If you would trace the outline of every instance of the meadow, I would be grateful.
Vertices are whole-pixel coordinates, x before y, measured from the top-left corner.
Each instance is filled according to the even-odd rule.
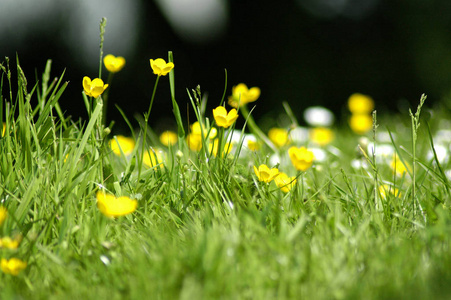
[[[425,95],[419,95],[418,106],[398,114],[377,112],[377,103],[368,95],[356,93],[343,100],[343,115],[339,119],[325,107],[311,107],[302,113],[293,111],[287,103],[282,104],[288,123],[268,129],[254,121],[252,111],[266,105],[260,101],[261,88],[225,82],[223,99],[208,99],[215,109],[207,110],[207,99],[198,88],[188,91],[193,119],[190,124],[182,118],[174,95],[177,65],[170,51],[167,59],[152,57],[145,63],[156,78],[148,110],[138,119],[139,127],[135,128],[128,116],[122,114],[129,128],[129,136],[115,135],[114,123],[106,123],[106,109],[115,75],[126,65],[126,59],[103,53],[103,37],[101,33],[99,73],[97,78],[80,78],[80,96],[80,104],[85,105],[89,119],[75,121],[59,105],[68,84],[62,74],[52,74],[50,59],[37,85],[30,86],[17,57],[14,64],[8,57],[1,63],[0,100],[0,123],[4,125],[0,140],[0,299],[332,299],[448,299],[451,295],[451,224],[450,195],[451,97],[430,107]],[[178,128],[174,131],[156,132],[149,126],[154,101],[170,101]],[[169,79],[172,99],[158,98],[158,82]],[[235,123],[241,119],[245,125],[238,128]]]

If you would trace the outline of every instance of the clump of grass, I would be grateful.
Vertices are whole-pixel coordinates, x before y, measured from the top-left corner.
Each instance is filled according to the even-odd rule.
[[[5,123],[0,145],[0,259],[18,258],[28,265],[16,275],[6,273],[2,264],[0,298],[141,298],[150,295],[156,298],[296,299],[307,296],[317,299],[352,298],[446,298],[450,296],[451,236],[449,161],[438,156],[436,140],[449,148],[450,141],[439,139],[440,121],[450,117],[448,113],[431,120],[431,125],[419,127],[423,96],[415,115],[410,112],[411,128],[397,121],[373,113],[373,135],[352,133],[346,125],[330,128],[336,139],[316,145],[314,140],[294,135],[303,131],[290,107],[284,104],[292,125],[282,133],[284,142],[272,141],[251,117],[253,109],[259,109],[259,102],[252,108],[237,106],[238,115],[247,121],[241,129],[232,122],[222,122],[225,127],[218,127],[212,112],[206,111],[206,100],[199,87],[187,94],[199,127],[184,125],[177,106],[184,97],[175,98],[175,70],[157,80],[169,80],[174,114],[178,126],[175,143],[160,142],[147,125],[153,101],[158,101],[156,84],[149,109],[137,130],[122,112],[132,138],[123,139],[113,135],[112,123],[106,128],[102,95],[90,98],[82,94],[90,117],[85,121],[74,121],[58,107],[68,83],[63,81],[64,73],[51,81],[51,60],[47,64],[40,83],[31,87],[16,58],[17,80],[13,79],[9,59],[0,65],[0,123]],[[139,204],[119,217],[104,216],[98,206],[98,191],[111,194],[108,199],[134,199]],[[283,171],[293,179],[282,185],[253,170],[264,164],[276,176]],[[217,105],[224,105],[228,86]],[[247,134],[249,124],[258,137]],[[313,163],[307,159],[311,150],[315,156]],[[173,55],[169,51],[168,62],[174,63]],[[295,164],[289,153],[297,153]],[[413,145],[411,152],[403,145]],[[391,163],[396,153],[400,159]],[[201,148],[193,147],[196,140]]]

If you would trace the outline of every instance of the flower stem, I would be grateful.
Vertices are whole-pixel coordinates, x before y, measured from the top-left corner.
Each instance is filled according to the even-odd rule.
[[[102,122],[102,123],[106,128],[107,118],[107,107],[109,91],[111,89],[111,85],[114,73],[112,72],[110,72],[108,76],[107,85],[108,83],[109,88],[104,92],[102,96],[103,102]]]
[[[245,105],[240,107],[240,111],[242,112],[244,118],[245,118],[248,125],[250,129],[250,131],[263,141],[267,146],[277,153],[278,151],[277,147],[272,143],[269,139],[260,129],[255,122],[252,116],[246,106]]]
[[[155,96],[160,76],[159,74],[156,79],[155,83],[151,98],[150,104],[148,109],[147,114],[144,115],[145,122],[144,127],[144,134],[142,138],[142,152],[138,161],[138,181],[140,177],[140,176],[143,158],[145,151],[147,135],[148,122],[151,110]]]

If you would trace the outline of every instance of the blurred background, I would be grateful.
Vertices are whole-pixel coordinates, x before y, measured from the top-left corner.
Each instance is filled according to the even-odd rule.
[[[254,111],[257,122],[283,122],[279,116],[283,111],[282,101],[287,101],[302,124],[302,112],[306,107],[320,105],[335,111],[339,122],[341,114],[346,111],[346,101],[351,93],[358,92],[373,96],[378,111],[408,111],[408,107],[416,108],[422,92],[427,94],[429,104],[439,101],[451,92],[451,0],[408,1],[402,0],[287,0],[283,1],[255,0],[51,0],[0,0],[0,61],[7,55],[14,64],[17,53],[31,87],[43,73],[47,59],[52,59],[52,77],[59,76],[66,68],[65,80],[71,82],[60,102],[63,109],[75,119],[87,117],[81,95],[83,76],[97,77],[99,65],[99,24],[102,17],[108,18],[103,53],[126,57],[126,67],[115,75],[110,91],[108,118],[117,121],[116,131],[126,127],[114,104],[119,105],[130,119],[147,110],[155,79],[149,64],[149,58],[167,58],[168,49],[174,52],[176,95],[184,119],[193,122],[195,117],[191,109],[187,91],[199,85],[203,93],[208,96],[208,108],[214,108],[219,104],[224,90],[226,68],[228,77],[227,95],[231,94],[232,86],[241,82],[261,88],[262,93]],[[151,123],[156,131],[173,128],[174,124],[167,76],[160,81],[151,115]],[[106,81],[108,72],[104,69],[102,78]]]

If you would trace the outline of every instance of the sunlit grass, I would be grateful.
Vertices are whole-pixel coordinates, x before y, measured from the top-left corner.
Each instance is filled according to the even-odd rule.
[[[124,117],[130,128],[129,136],[114,135],[116,128],[105,126],[105,97],[112,82],[79,80],[84,89],[79,101],[86,104],[89,120],[74,121],[58,107],[67,85],[63,75],[51,82],[51,61],[37,85],[29,86],[17,60],[17,79],[12,77],[9,58],[2,63],[0,121],[4,124],[0,144],[0,298],[57,298],[120,299],[124,298],[189,299],[298,299],[304,297],[315,299],[447,298],[451,293],[451,252],[450,179],[451,175],[449,113],[446,103],[428,109],[423,95],[416,113],[406,112],[400,116],[373,112],[373,100],[361,94],[352,94],[350,105],[344,99],[342,107],[351,109],[341,125],[333,125],[334,116],[325,108],[315,107],[305,113],[306,128],[295,118],[303,114],[284,104],[288,122],[265,133],[252,118],[252,111],[266,106],[259,98],[261,89],[237,83],[231,90],[226,85],[223,98],[212,104],[216,110],[207,111],[206,99],[198,88],[187,94],[192,109],[189,127],[183,125],[174,91],[176,66],[170,53],[167,61],[150,59],[149,71],[155,73],[155,83],[149,108],[136,128]],[[151,110],[160,80],[170,80],[174,116],[178,125],[177,132],[162,132],[159,138],[148,125],[149,118],[158,112]],[[112,70],[115,56],[107,56],[106,69],[117,74],[126,63],[122,58]],[[357,115],[365,115],[364,125],[349,121]],[[239,118],[245,126],[238,128],[235,123]]]

